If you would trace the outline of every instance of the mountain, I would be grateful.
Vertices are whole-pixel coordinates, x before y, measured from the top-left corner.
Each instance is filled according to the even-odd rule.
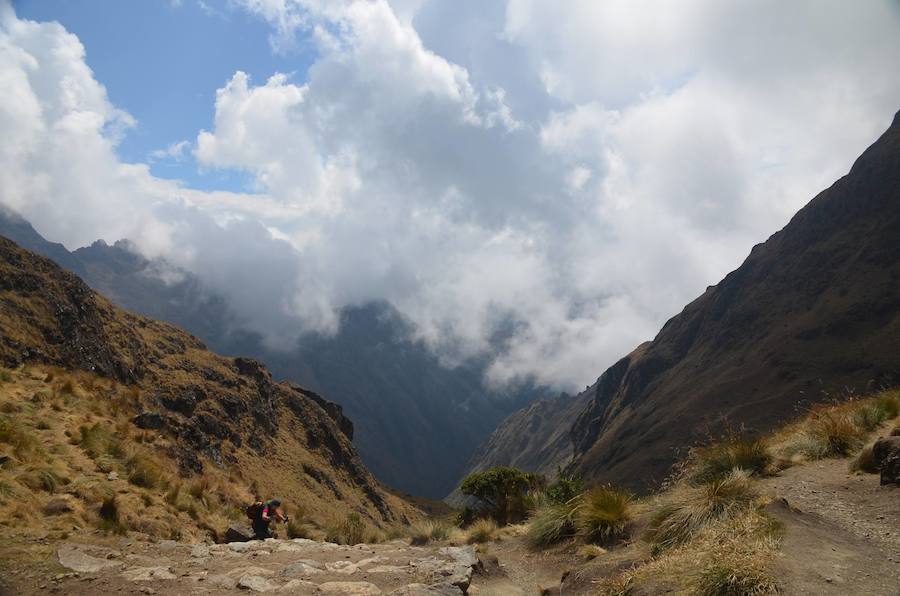
[[[223,296],[215,294],[193,275],[161,260],[146,260],[125,240],[111,245],[100,241],[72,252],[41,237],[30,224],[11,212],[0,209],[0,234],[82,276],[90,286],[121,307],[186,329],[219,353],[251,356],[264,362],[277,378],[291,380],[322,394],[334,396],[355,423],[355,442],[365,463],[380,480],[405,492],[439,499],[451,491],[476,448],[504,418],[539,395],[537,388],[527,387],[506,393],[488,390],[482,384],[485,362],[472,362],[447,369],[426,347],[411,340],[411,325],[387,303],[370,303],[342,309],[339,332],[331,338],[304,334],[290,350],[277,351],[266,348],[260,336],[244,329]]]
[[[81,279],[49,260],[21,248],[5,238],[0,238],[0,365],[9,368],[38,364],[55,366],[68,371],[87,371],[132,388],[121,401],[96,404],[98,414],[122,408],[132,411],[132,428],[148,429],[161,436],[152,442],[160,456],[176,460],[183,477],[202,477],[207,469],[224,469],[242,475],[263,494],[287,494],[309,511],[332,516],[356,510],[380,525],[405,521],[412,508],[385,490],[363,464],[352,443],[352,426],[338,406],[292,383],[277,383],[259,362],[246,358],[226,358],[208,351],[198,339],[173,326],[124,311],[90,289]],[[56,389],[56,394],[74,396],[78,391],[70,386]],[[92,381],[98,395],[103,388]],[[130,430],[116,431],[126,437]]]
[[[481,450],[486,460],[472,462],[473,467],[518,461],[530,469],[544,469],[561,458],[558,437],[569,432],[570,470],[593,482],[609,482],[639,490],[653,489],[668,474],[678,449],[740,425],[751,431],[764,432],[808,405],[839,395],[890,385],[900,380],[900,113],[889,128],[856,162],[849,172],[798,212],[784,229],[753,249],[743,264],[669,320],[653,341],[647,342],[606,370],[596,383],[574,398],[581,411],[573,417],[569,400],[556,403],[559,425],[523,440],[515,429],[544,428],[545,407],[515,414],[504,422]],[[515,457],[520,453],[541,453],[547,443],[555,445],[547,454],[550,460]]]

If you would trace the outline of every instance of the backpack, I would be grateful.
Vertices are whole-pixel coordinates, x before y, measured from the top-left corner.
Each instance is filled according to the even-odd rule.
[[[262,517],[262,513],[264,506],[264,502],[258,501],[246,507],[245,512],[248,518],[253,521],[257,520]]]

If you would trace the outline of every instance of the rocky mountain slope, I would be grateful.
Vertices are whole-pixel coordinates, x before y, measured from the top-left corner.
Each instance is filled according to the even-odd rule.
[[[753,250],[742,265],[668,321],[657,336],[606,370],[596,383],[574,399],[585,405],[577,416],[562,416],[561,426],[534,436],[526,445],[512,426],[522,430],[541,423],[542,410],[517,414],[502,425],[481,452],[506,454],[538,452],[549,437],[570,431],[572,470],[591,482],[611,482],[641,491],[656,486],[666,476],[678,449],[722,432],[728,424],[763,432],[793,414],[797,408],[841,394],[890,384],[900,378],[900,159],[900,113],[889,129],[855,163],[849,173],[817,196],[779,232]],[[538,461],[521,461],[534,468]],[[503,456],[488,461],[503,463]],[[473,467],[486,465],[476,460]]]
[[[0,234],[50,259],[82,277],[92,288],[123,308],[177,325],[202,339],[210,348],[222,354],[248,355],[263,361],[277,378],[291,380],[338,400],[356,424],[355,443],[368,467],[385,483],[412,494],[440,498],[451,490],[475,449],[506,416],[524,406],[540,393],[530,386],[507,394],[487,390],[482,383],[483,363],[472,362],[453,369],[445,368],[424,346],[410,341],[409,323],[389,305],[373,303],[343,309],[339,334],[333,337],[303,336],[291,350],[280,352],[267,349],[258,335],[245,331],[224,298],[210,291],[194,276],[163,262],[148,260],[138,255],[126,240],[109,245],[101,241],[71,252],[42,238],[27,221],[0,207]]]
[[[310,391],[289,383],[276,383],[260,362],[245,358],[227,358],[211,353],[198,339],[173,326],[124,311],[91,290],[83,281],[49,261],[0,238],[0,365],[11,368],[37,364],[84,371],[129,388],[125,393],[89,381],[96,388],[84,398],[94,402],[97,417],[116,408],[130,413],[131,426],[116,433],[147,430],[157,457],[176,461],[183,477],[200,478],[209,470],[228,470],[263,495],[286,495],[318,515],[339,518],[354,510],[378,526],[403,522],[416,511],[383,489],[362,463],[352,443],[352,424],[342,415],[341,408]],[[71,379],[63,387],[53,387],[54,410],[66,413],[66,403],[82,392]],[[31,405],[13,401],[4,406],[11,415],[47,406],[37,391]],[[16,445],[14,424],[6,424],[7,440]],[[81,440],[94,431],[85,425]],[[129,450],[128,445],[120,445],[116,453]],[[77,438],[78,427],[66,431]],[[52,453],[60,452],[61,446],[51,445]]]

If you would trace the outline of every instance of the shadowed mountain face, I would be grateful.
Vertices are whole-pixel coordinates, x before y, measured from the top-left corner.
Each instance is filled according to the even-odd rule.
[[[409,324],[389,305],[377,302],[343,310],[339,332],[335,337],[303,336],[292,350],[280,352],[267,349],[258,335],[243,331],[223,298],[210,292],[196,277],[160,262],[143,259],[123,240],[111,246],[101,241],[73,252],[45,240],[29,224],[14,214],[0,210],[0,234],[54,261],[81,276],[93,288],[118,305],[138,313],[175,324],[196,335],[219,353],[252,356],[265,362],[276,377],[295,381],[340,403],[355,425],[354,441],[368,467],[384,482],[410,493],[440,499],[454,487],[472,453],[506,415],[528,404],[538,391],[530,388],[505,394],[488,391],[482,385],[483,365],[475,362],[448,370],[422,345],[409,341]]]
[[[668,321],[653,341],[645,343],[604,372],[595,384],[573,399],[582,406],[577,416],[567,416],[559,423],[570,435],[571,470],[592,482],[610,482],[638,490],[650,489],[664,479],[676,457],[676,449],[722,431],[727,424],[757,431],[768,430],[803,406],[849,390],[860,391],[900,381],[900,113],[888,131],[857,160],[850,172],[816,197],[779,232],[754,249],[742,265]],[[494,454],[539,453],[542,444],[555,443],[542,433],[523,446],[520,432],[510,432],[510,425],[524,431],[543,410],[533,408],[534,417],[526,411],[509,417],[481,451]],[[571,411],[571,401],[559,401],[556,411]],[[543,462],[527,461],[526,468],[540,470]],[[501,457],[490,460],[494,464],[515,462]],[[560,427],[541,432],[559,436]]]

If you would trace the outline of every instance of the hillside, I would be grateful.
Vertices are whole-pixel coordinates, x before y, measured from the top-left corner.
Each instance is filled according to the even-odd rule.
[[[355,443],[365,463],[381,481],[406,492],[438,499],[451,490],[475,449],[507,415],[526,405],[540,393],[528,386],[507,394],[486,389],[482,384],[483,362],[471,362],[452,369],[445,368],[425,346],[411,341],[410,324],[387,303],[371,303],[343,308],[339,332],[333,337],[303,335],[289,351],[274,351],[265,347],[260,336],[245,330],[225,299],[206,288],[199,279],[164,262],[145,260],[126,240],[109,245],[101,241],[71,252],[42,238],[27,221],[0,207],[0,234],[80,275],[91,287],[117,305],[137,313],[174,324],[201,338],[210,348],[221,354],[252,356],[264,362],[276,378],[293,381],[338,401],[356,425]]]
[[[283,495],[318,519],[338,520],[355,511],[374,526],[402,523],[419,514],[414,509],[384,490],[362,463],[352,443],[352,424],[343,415],[340,407],[297,385],[274,382],[266,369],[254,359],[221,357],[208,351],[199,340],[173,326],[124,311],[89,289],[78,277],[0,237],[0,366],[22,371],[6,377],[4,392],[9,394],[4,428],[15,429],[25,424],[45,425],[48,416],[65,425],[56,431],[83,441],[96,429],[114,461],[129,450],[129,436],[135,441],[154,438],[142,460],[156,460],[186,481],[226,474],[248,494]],[[40,457],[33,461],[14,453],[6,459],[2,474],[48,473]],[[38,451],[58,455],[45,461],[61,465],[68,448],[45,437],[49,442]],[[30,430],[9,444],[31,444],[40,431]],[[45,378],[46,388],[27,386]],[[12,479],[12,492],[23,489]],[[34,410],[45,409],[41,419]],[[82,466],[71,458],[68,465]]]
[[[570,469],[591,482],[610,482],[641,490],[652,488],[666,477],[679,449],[718,434],[729,424],[762,433],[791,416],[797,409],[838,394],[889,385],[900,377],[900,171],[900,113],[887,132],[856,161],[849,173],[817,196],[779,232],[753,250],[743,264],[669,320],[652,342],[647,342],[605,371],[595,384],[574,399],[586,405],[577,416],[567,417],[548,433],[554,437],[570,431],[573,462]],[[535,453],[549,438],[545,432],[524,441],[519,434],[501,430],[512,424],[521,429],[541,424],[525,412],[510,418],[499,430],[515,439],[510,444],[497,433],[487,443],[494,454]]]

